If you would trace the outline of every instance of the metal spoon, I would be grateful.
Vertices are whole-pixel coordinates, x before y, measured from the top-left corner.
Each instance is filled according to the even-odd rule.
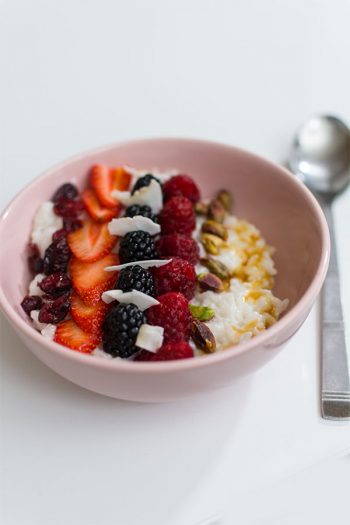
[[[298,130],[291,149],[289,163],[291,169],[313,192],[319,200],[325,214],[329,228],[332,247],[329,268],[322,292],[322,358],[321,403],[322,417],[326,419],[341,420],[350,418],[350,384],[348,360],[347,356],[342,308],[341,303],[338,264],[337,260],[333,216],[331,207],[334,197],[344,190],[350,182],[350,130],[341,120],[333,116],[318,116],[310,119]]]

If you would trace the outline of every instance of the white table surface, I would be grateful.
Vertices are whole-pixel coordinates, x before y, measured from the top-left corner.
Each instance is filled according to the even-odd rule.
[[[350,122],[349,95],[350,3],[346,0],[276,1],[272,0],[212,1],[38,1],[1,1],[0,8],[0,133],[1,208],[28,182],[43,170],[70,155],[96,145],[134,137],[181,136],[208,138],[241,146],[281,163],[286,158],[289,142],[297,125],[314,112],[333,112]],[[333,424],[320,419],[318,401],[318,310],[316,306],[300,331],[273,362],[262,370],[227,389],[176,404],[144,405],[116,401],[82,390],[54,374],[26,350],[1,316],[0,524],[8,525],[192,525],[218,513],[222,524],[290,523],[310,523],[309,513],[289,513],[287,504],[276,514],[275,494],[282,503],[293,482],[284,480],[285,493],[281,495],[281,480],[292,479],[307,491],[326,464],[324,477],[337,476],[329,459],[350,451],[350,424]],[[350,221],[350,190],[334,203],[347,334],[350,329],[350,246],[347,238]],[[349,473],[349,459],[338,460],[342,473]],[[316,472],[300,479],[302,471],[318,463]],[[327,513],[320,513],[318,523],[323,523]]]

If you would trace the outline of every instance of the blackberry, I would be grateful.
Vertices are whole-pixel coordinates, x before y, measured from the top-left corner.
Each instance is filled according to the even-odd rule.
[[[141,206],[137,205],[132,205],[126,209],[125,214],[128,217],[133,217],[137,215],[140,215],[147,218],[151,219],[153,222],[158,223],[158,219],[157,215],[153,214],[153,213],[150,207],[146,205]]]
[[[118,304],[111,309],[107,314],[103,326],[103,345],[104,351],[110,354],[114,357],[128,358],[139,350],[135,344],[140,327],[147,322],[145,314],[134,304]]]
[[[155,289],[153,277],[151,273],[147,270],[138,265],[127,267],[120,271],[116,286],[117,289],[121,289],[122,291],[127,292],[134,290],[139,291],[151,296],[155,297]]]
[[[137,190],[138,190],[144,187],[149,186],[152,180],[154,180],[161,184],[159,180],[151,174],[149,173],[138,179],[134,185],[132,192],[133,195]]]
[[[143,260],[148,260],[157,258],[157,254],[154,241],[151,235],[144,231],[134,231],[126,234],[120,241],[119,251],[120,263],[124,263]]]

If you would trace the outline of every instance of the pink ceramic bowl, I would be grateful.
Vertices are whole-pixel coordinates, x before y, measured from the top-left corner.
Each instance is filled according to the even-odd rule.
[[[57,166],[37,178],[14,199],[2,216],[0,224],[0,269],[0,305],[5,315],[23,342],[41,361],[67,379],[92,391],[117,398],[136,401],[165,401],[174,400],[227,385],[238,377],[256,370],[271,359],[295,333],[306,318],[321,288],[327,269],[330,246],[327,224],[320,208],[312,194],[292,175],[282,168],[247,152],[228,146],[204,141],[180,139],[147,139],[111,145],[80,155]],[[33,328],[20,307],[21,300],[26,291],[29,279],[25,256],[25,249],[30,233],[32,218],[36,209],[41,202],[50,198],[55,188],[64,182],[74,180],[80,188],[86,184],[89,168],[96,162],[112,165],[128,164],[140,168],[176,168],[191,175],[198,181],[204,196],[210,197],[220,188],[227,188],[232,191],[235,201],[235,214],[255,224],[269,243],[276,247],[275,260],[278,272],[275,289],[276,296],[290,299],[290,308],[275,325],[255,338],[223,352],[198,358],[171,362],[150,363],[109,360],[74,352],[44,338]]]

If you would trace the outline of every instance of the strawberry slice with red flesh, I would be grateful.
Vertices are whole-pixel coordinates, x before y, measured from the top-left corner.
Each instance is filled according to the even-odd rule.
[[[89,305],[84,302],[76,292],[71,293],[71,313],[72,317],[78,326],[85,332],[90,334],[101,335],[102,326],[106,313],[108,309],[108,305],[102,301],[100,301],[95,305]]]
[[[100,302],[102,293],[113,288],[116,281],[118,272],[109,272],[105,271],[106,266],[119,265],[119,259],[117,255],[113,253],[111,253],[99,260],[93,263],[86,263],[72,256],[69,267],[71,280],[75,291],[87,305],[95,305]]]
[[[131,180],[131,175],[126,172],[122,167],[114,168],[109,168],[103,165],[97,165],[92,168],[90,179],[91,184],[97,196],[99,201],[103,207],[111,208],[115,208],[118,203],[111,195],[112,190],[127,191],[129,188]]]
[[[116,243],[117,238],[109,233],[108,224],[104,223],[100,224],[88,218],[83,221],[82,227],[75,231],[70,233],[67,237],[69,247],[75,257],[84,262],[94,262],[103,258],[110,252]]]
[[[113,208],[106,208],[101,205],[94,190],[90,189],[85,189],[81,195],[81,199],[88,213],[93,220],[99,222],[107,222],[114,218],[118,216],[121,210],[121,205],[118,205]]]
[[[100,337],[94,334],[89,334],[85,332],[72,320],[67,320],[62,322],[57,325],[54,337],[54,341],[71,349],[77,351],[84,353],[90,353],[97,347],[100,342]]]

